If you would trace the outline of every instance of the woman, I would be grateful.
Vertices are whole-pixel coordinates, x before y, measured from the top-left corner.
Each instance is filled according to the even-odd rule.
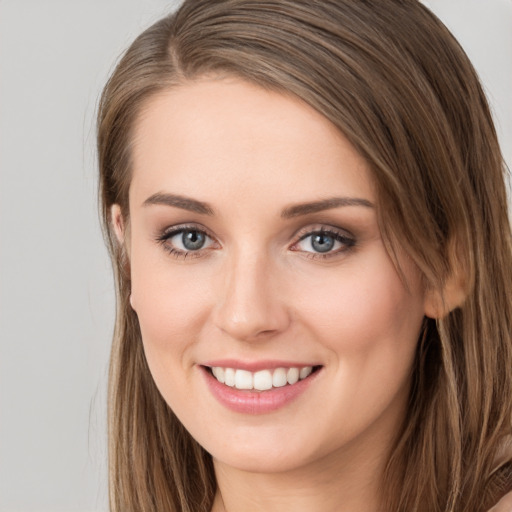
[[[238,511],[243,510],[486,511],[512,489],[510,443],[511,423],[511,248],[502,159],[487,103],[470,62],[448,31],[423,5],[411,0],[348,1],[226,0],[215,2],[194,0],[148,29],[131,45],[107,84],[100,104],[98,138],[103,219],[116,275],[118,306],[110,373],[110,482],[112,510]]]

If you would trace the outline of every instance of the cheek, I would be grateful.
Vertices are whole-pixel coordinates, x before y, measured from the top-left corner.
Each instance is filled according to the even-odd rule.
[[[400,418],[407,399],[411,373],[418,339],[423,321],[423,298],[419,285],[412,274],[410,291],[404,287],[393,266],[384,259],[373,262],[368,260],[359,268],[346,266],[336,279],[317,280],[321,285],[309,288],[308,300],[303,302],[303,320],[312,336],[329,350],[327,369],[331,384],[324,392],[324,401],[311,414],[329,416],[322,426],[328,437],[339,438],[339,425],[344,425],[343,439],[348,439],[367,429],[371,425],[383,425],[378,419],[389,422],[392,433],[397,427],[396,418]],[[329,411],[325,411],[324,402],[333,404]]]
[[[138,316],[147,361],[157,382],[159,374],[165,372],[168,378],[170,368],[176,367],[176,364],[187,364],[190,351],[199,337],[207,309],[204,291],[204,278],[199,271],[188,271],[185,267],[168,260],[172,257],[161,251],[146,249],[140,243],[138,247],[134,244],[135,249],[132,254],[131,263],[132,291],[132,305]]]
[[[353,266],[348,265],[337,272],[330,273],[323,279],[317,279],[316,284],[309,283],[307,296],[302,294],[303,299],[299,308],[305,313],[301,316],[331,350],[340,357],[359,356],[363,357],[375,352],[392,352],[415,347],[423,318],[423,297],[419,284],[419,279],[412,270],[408,271],[410,285],[407,289],[384,253]]]

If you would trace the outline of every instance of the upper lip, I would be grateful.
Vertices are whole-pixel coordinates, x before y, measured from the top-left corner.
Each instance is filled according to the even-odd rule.
[[[301,368],[310,366],[314,367],[319,365],[312,362],[303,362],[279,360],[274,360],[245,361],[232,359],[221,359],[204,362],[200,365],[210,367],[217,367],[239,369],[254,372],[267,369],[286,368]]]

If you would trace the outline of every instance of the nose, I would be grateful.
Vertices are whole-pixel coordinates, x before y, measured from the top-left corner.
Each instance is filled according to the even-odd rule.
[[[282,288],[276,270],[266,257],[253,255],[247,256],[241,254],[237,257],[225,262],[225,272],[219,277],[222,282],[219,295],[214,314],[214,321],[217,327],[232,338],[243,341],[253,341],[267,339],[285,330],[290,322],[290,316]]]

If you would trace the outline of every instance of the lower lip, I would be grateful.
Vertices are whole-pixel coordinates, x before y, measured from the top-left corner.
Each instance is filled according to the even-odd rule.
[[[205,367],[200,367],[205,378],[210,391],[217,400],[223,405],[232,411],[239,413],[255,415],[269,413],[277,410],[287,405],[296,399],[308,389],[320,372],[320,370],[315,371],[306,378],[292,385],[288,385],[278,388],[273,388],[267,391],[259,391],[239,390],[233,387],[230,387],[217,381]]]

